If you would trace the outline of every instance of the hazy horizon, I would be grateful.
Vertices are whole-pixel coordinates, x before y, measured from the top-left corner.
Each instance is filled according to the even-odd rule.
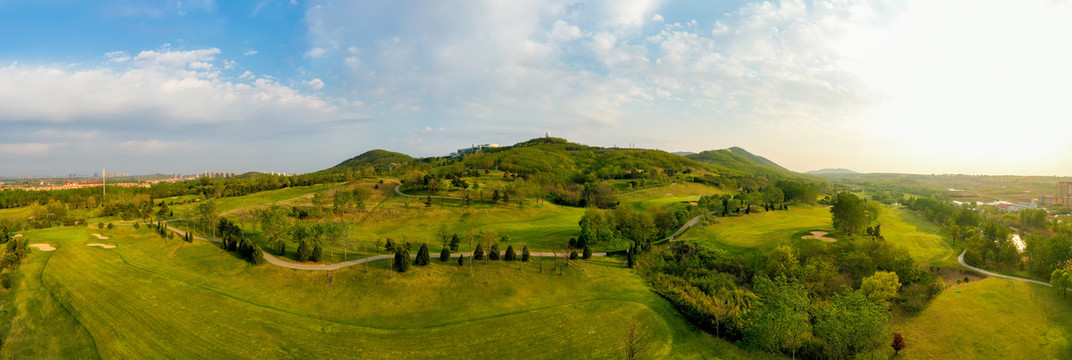
[[[529,1],[479,3],[467,1],[369,2],[297,1],[234,3],[205,0],[94,3],[0,2],[0,29],[6,34],[0,62],[0,176],[91,174],[103,168],[129,174],[266,171],[311,173],[370,150],[385,149],[420,157],[445,155],[474,143],[512,144],[549,134],[583,144],[697,152],[737,146],[798,172],[840,167],[866,173],[961,174],[1072,176],[1072,141],[1059,137],[1072,132],[1072,109],[1066,105],[1072,84],[1072,3],[1049,1],[748,2],[662,1]]]

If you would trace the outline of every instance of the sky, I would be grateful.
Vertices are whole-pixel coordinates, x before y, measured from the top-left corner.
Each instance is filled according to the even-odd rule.
[[[710,1],[614,0],[408,1],[0,0],[0,176],[91,174],[102,169],[133,174],[260,171],[309,172],[326,168],[366,151],[381,148],[417,156],[441,156],[476,143],[512,144],[548,134],[584,144],[697,152],[739,146],[796,171],[844,167],[862,172],[1072,175],[1072,2],[1055,0],[989,1]]]

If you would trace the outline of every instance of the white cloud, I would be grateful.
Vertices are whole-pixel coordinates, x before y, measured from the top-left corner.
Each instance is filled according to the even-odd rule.
[[[132,67],[112,68],[104,64],[97,66],[28,66],[16,64],[0,68],[0,104],[0,121],[27,121],[65,123],[89,120],[113,123],[132,121],[148,121],[161,124],[220,123],[243,121],[276,121],[289,122],[295,119],[329,120],[347,116],[334,105],[319,97],[307,95],[270,79],[256,77],[248,72],[233,80],[224,80],[212,64],[219,49],[173,51],[165,49],[160,51],[144,51],[137,56]]]
[[[324,83],[321,79],[317,78],[312,80],[304,82],[305,86],[314,90],[320,90],[324,87]]]
[[[319,58],[323,56],[324,56],[327,51],[325,48],[319,47],[315,47],[305,52],[304,56],[312,58]]]
[[[246,56],[250,56],[255,55],[259,52],[258,51],[253,49],[248,49],[250,50],[246,50],[243,54]]]
[[[581,38],[581,32],[579,27],[569,24],[562,20],[557,20],[554,24],[551,30],[550,35],[551,38],[558,41],[573,41]]]
[[[0,157],[25,156],[37,156],[49,154],[52,146],[45,143],[14,143],[10,144],[0,144]]]
[[[660,14],[656,14],[652,16],[651,21],[658,22],[663,22],[664,20],[664,19]]]

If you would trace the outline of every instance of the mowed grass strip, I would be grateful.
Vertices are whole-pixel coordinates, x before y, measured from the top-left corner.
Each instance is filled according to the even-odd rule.
[[[641,279],[614,258],[586,261],[561,274],[551,275],[550,261],[544,262],[544,273],[539,272],[540,263],[494,263],[462,269],[451,263],[436,263],[401,275],[388,270],[385,261],[333,272],[333,284],[327,284],[327,273],[297,271],[264,265],[255,267],[205,242],[164,241],[147,229],[118,228],[100,232],[120,247],[114,249],[86,248],[86,231],[44,230],[58,248],[41,272],[42,286],[55,294],[54,302],[70,309],[72,322],[34,322],[41,335],[30,337],[22,348],[44,347],[39,354],[57,353],[55,342],[68,342],[46,335],[81,322],[103,357],[201,357],[238,358],[261,357],[281,358],[338,357],[365,358],[423,358],[454,355],[485,358],[614,358],[628,320],[638,318],[654,332],[655,354],[672,358],[702,358],[706,353],[730,359],[749,356],[728,343],[706,335],[685,323],[666,302],[647,289]],[[92,355],[92,345],[72,343],[74,347]],[[12,327],[21,327],[26,320],[16,320]],[[36,252],[30,258],[42,258],[45,253]]]
[[[717,223],[690,230],[680,239],[728,245],[732,248],[742,249],[768,247],[772,247],[786,242],[799,240],[799,234],[810,230],[832,231],[829,208],[820,206],[794,205],[787,211],[777,211],[757,212],[747,215],[724,217],[712,217]]]
[[[880,219],[882,235],[888,240],[906,249],[912,257],[920,263],[955,267],[959,267],[956,258],[957,253],[949,243],[944,231],[941,227],[909,210],[898,207],[884,207],[883,213]]]
[[[1036,284],[991,277],[981,281],[950,287],[941,294],[919,315],[896,320],[892,325],[893,331],[901,332],[908,346],[900,355],[907,359],[963,359],[980,358],[1003,359],[1067,359],[1072,349],[1072,300],[1063,298],[1054,289]]]

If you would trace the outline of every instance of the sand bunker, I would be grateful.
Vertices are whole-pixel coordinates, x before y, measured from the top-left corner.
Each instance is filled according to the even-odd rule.
[[[57,249],[49,244],[29,244],[28,246],[39,249],[39,250],[44,251],[53,251]]]
[[[117,245],[112,245],[97,243],[89,243],[91,244],[87,244],[87,246],[92,247],[99,247],[107,249],[115,248],[116,246]]]
[[[109,237],[106,237],[96,233],[94,233],[90,235],[97,237],[97,238],[102,240],[107,239],[109,239]]]
[[[24,235],[20,234],[16,234],[12,237],[15,238],[21,237]]]
[[[815,239],[827,242],[836,242],[837,240],[836,238],[828,237],[824,236],[829,232],[821,231],[812,231],[810,235],[806,235],[802,236],[802,239]]]

